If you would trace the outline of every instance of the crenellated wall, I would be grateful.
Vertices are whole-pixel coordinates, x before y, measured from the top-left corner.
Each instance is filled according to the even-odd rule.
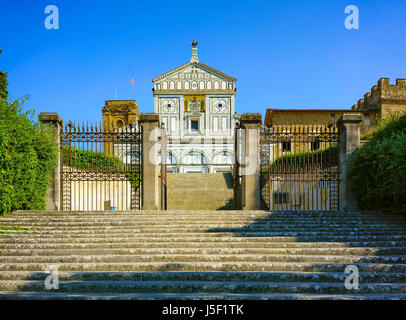
[[[381,78],[376,85],[371,88],[371,91],[366,93],[363,99],[360,99],[357,104],[352,107],[352,110],[359,111],[376,111],[380,120],[386,119],[386,118],[406,112],[406,79],[396,79],[396,84],[390,85],[390,78]]]
[[[264,123],[268,128],[277,125],[300,125],[305,126],[323,124],[335,122],[345,113],[358,112],[362,114],[361,131],[363,133],[367,132],[376,125],[378,121],[406,112],[406,79],[396,79],[396,84],[390,84],[390,78],[381,78],[371,89],[371,91],[366,93],[362,99],[359,99],[358,103],[352,106],[351,110],[341,109],[267,109]]]

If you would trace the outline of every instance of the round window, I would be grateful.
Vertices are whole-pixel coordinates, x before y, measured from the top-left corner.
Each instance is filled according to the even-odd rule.
[[[116,127],[119,128],[123,127],[124,125],[124,124],[123,120],[120,119],[116,121]]]

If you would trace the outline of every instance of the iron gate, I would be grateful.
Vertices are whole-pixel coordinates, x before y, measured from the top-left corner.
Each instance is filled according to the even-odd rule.
[[[339,202],[338,130],[335,124],[300,126],[291,125],[287,126],[274,126],[270,128],[262,127],[260,133],[260,157],[261,167],[260,174],[262,201],[262,209],[289,211],[294,210],[339,210]]]
[[[120,211],[129,210],[140,210],[141,206],[142,192],[142,127],[135,123],[110,131],[103,131],[102,125],[77,124],[70,122],[61,130],[60,138],[61,164],[61,198],[62,210],[68,211],[72,210],[89,211],[116,210]]]

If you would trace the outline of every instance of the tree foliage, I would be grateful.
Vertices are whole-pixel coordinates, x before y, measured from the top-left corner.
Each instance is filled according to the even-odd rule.
[[[353,191],[358,200],[359,204],[362,209],[370,209],[393,210],[406,212],[406,114],[399,117],[390,119],[380,124],[377,129],[372,132],[369,137],[370,141],[358,150],[350,159],[350,169],[349,173],[351,181],[353,185]]]
[[[8,95],[7,86],[8,85],[7,80],[7,74],[6,72],[0,71],[0,99],[6,99]],[[2,51],[0,49],[0,55]]]
[[[25,210],[36,210],[45,209],[46,202],[45,197],[50,175],[56,164],[57,154],[57,145],[53,134],[51,128],[41,125],[33,120],[34,111],[22,112],[22,106],[25,100],[7,101],[3,98],[0,98],[0,214],[6,214],[11,211],[20,209]]]
[[[132,170],[133,164],[127,164],[123,162],[121,158],[113,155],[109,155],[103,152],[97,152],[90,150],[85,150],[70,146],[63,145],[62,150],[62,157],[64,165],[70,166],[72,167],[95,172],[124,172],[132,187],[136,189],[140,184],[140,176],[138,172]]]

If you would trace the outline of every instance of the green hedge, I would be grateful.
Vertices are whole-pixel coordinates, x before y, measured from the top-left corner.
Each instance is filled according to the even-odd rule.
[[[113,155],[109,155],[103,152],[97,152],[89,150],[85,150],[70,146],[63,145],[62,150],[62,155],[63,163],[66,165],[81,169],[99,172],[124,172],[130,182],[132,187],[136,189],[140,184],[140,177],[139,173],[133,172],[130,165],[124,163],[121,158]]]
[[[124,169],[124,165],[123,161],[119,158],[115,156],[110,156],[105,153],[79,149],[79,148],[63,145],[62,152],[63,163],[72,167],[94,171],[102,172],[121,171]]]
[[[293,153],[287,153],[282,155],[275,160],[268,166],[260,170],[263,172],[267,172],[270,170],[276,170],[283,167],[285,171],[286,170],[295,170],[301,171],[307,168],[313,168],[318,167],[327,168],[338,165],[338,148],[336,144],[332,145],[332,146],[322,149],[310,151],[305,151]]]
[[[6,214],[13,210],[38,210],[45,209],[46,203],[45,197],[50,175],[56,164],[57,154],[57,145],[51,129],[45,126],[41,126],[38,122],[32,120],[35,111],[22,112],[22,106],[25,100],[8,101],[0,97],[0,214]]]
[[[376,209],[406,212],[406,113],[403,116],[386,121],[378,126],[376,130],[371,133],[369,137],[370,141],[358,150],[350,159],[350,169],[349,173],[351,181],[354,187],[354,193],[358,200],[359,204],[362,209]]]

